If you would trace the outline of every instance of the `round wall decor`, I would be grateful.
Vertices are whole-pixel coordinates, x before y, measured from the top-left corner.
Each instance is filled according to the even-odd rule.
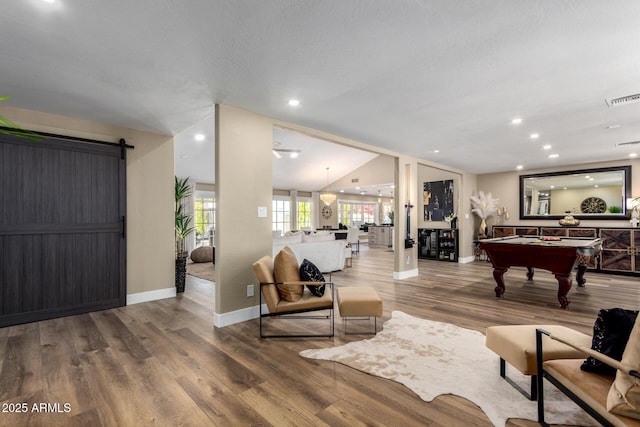
[[[332,218],[332,210],[330,206],[324,206],[322,209],[322,217],[327,220]]]
[[[580,207],[582,213],[603,213],[607,210],[607,205],[605,201],[598,197],[588,197],[581,202]]]

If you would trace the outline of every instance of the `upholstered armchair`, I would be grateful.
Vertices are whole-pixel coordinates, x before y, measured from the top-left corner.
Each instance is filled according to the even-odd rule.
[[[260,284],[260,338],[277,337],[332,337],[334,333],[334,325],[333,282],[318,282],[294,280],[277,282],[274,273],[274,262],[270,256],[264,256],[253,264],[254,272]],[[302,319],[328,319],[328,325],[320,325],[320,332],[314,333],[285,333],[265,334],[263,322],[265,318],[279,318],[294,321]],[[304,292],[304,287],[322,287],[326,287],[322,296],[318,296],[311,292]],[[286,297],[288,292],[292,294],[302,294],[297,300],[287,300],[282,296],[284,287]],[[268,312],[263,312],[263,301],[266,305]],[[291,253],[295,262],[295,268],[298,268],[295,256]],[[315,312],[325,312],[322,314],[309,314]],[[311,322],[314,328],[317,322]]]

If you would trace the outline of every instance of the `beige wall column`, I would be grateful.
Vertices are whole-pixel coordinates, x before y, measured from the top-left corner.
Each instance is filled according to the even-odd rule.
[[[258,317],[259,290],[256,284],[253,297],[247,297],[247,285],[256,283],[251,264],[264,255],[271,254],[272,246],[271,220],[272,180],[272,147],[273,129],[271,119],[225,105],[216,105],[216,116],[215,171],[217,208],[216,249],[216,273],[214,325],[220,327]],[[259,216],[258,211],[261,207],[266,209],[266,216]]]
[[[477,190],[477,176],[474,174],[462,173],[460,178],[459,207],[456,208],[458,217],[459,237],[459,262],[473,262],[475,259],[475,254],[473,241],[475,240],[477,230],[474,219],[475,214],[471,214],[471,205],[470,198]]]
[[[394,242],[395,249],[394,254],[394,268],[393,279],[402,279],[412,277],[418,275],[417,261],[417,235],[419,206],[417,197],[418,165],[416,159],[402,156],[394,159],[395,167],[395,182],[396,188],[394,200],[394,209],[395,213],[394,226],[395,229]],[[405,249],[405,240],[407,232],[407,204],[414,205],[410,210],[410,223],[409,234],[416,241],[412,248]]]

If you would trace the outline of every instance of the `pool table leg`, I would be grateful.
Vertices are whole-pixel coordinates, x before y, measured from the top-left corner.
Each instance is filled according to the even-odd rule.
[[[587,268],[586,264],[579,264],[577,267],[576,280],[578,284],[579,287],[584,287],[585,282],[586,284],[586,280],[584,277],[585,272]]]
[[[504,273],[509,269],[495,268],[494,267],[493,275],[497,285],[494,289],[497,298],[502,298],[503,295],[505,291],[505,285],[503,277]]]
[[[562,309],[566,309],[570,303],[570,302],[566,295],[567,295],[572,285],[571,280],[571,274],[567,275],[555,274],[555,276],[558,281],[559,286],[558,291],[558,300]]]
[[[532,267],[526,267],[527,269],[527,274],[526,272],[527,278],[530,282],[533,278],[534,274],[534,268]]]

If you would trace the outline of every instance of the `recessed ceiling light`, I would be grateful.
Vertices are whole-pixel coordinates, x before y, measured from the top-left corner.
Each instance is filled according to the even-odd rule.
[[[552,158],[558,158],[559,156],[559,154],[551,154],[547,157]]]
[[[297,158],[299,154],[298,152],[291,152],[290,155],[291,158]]]
[[[591,178],[588,174],[587,176],[586,174],[585,179],[587,179]]]
[[[631,153],[630,152],[629,157],[633,157],[632,158],[637,156],[637,153]]]
[[[524,166],[522,165],[517,165],[516,168],[518,170],[522,170]]]
[[[341,193],[344,193],[346,191],[342,189],[338,191]]]
[[[556,187],[553,185],[551,185],[550,188],[553,189]]]
[[[616,129],[622,127],[618,124],[614,124],[616,125],[612,125],[606,126],[606,129]]]
[[[543,148],[545,150],[549,150],[553,147],[551,145],[547,144],[548,145],[544,145]]]
[[[596,185],[594,185],[595,188],[599,188],[598,187],[597,183]]]
[[[360,193],[361,195],[365,195],[367,193],[365,191],[361,191]]]
[[[360,190],[360,187],[358,186],[355,187],[356,190]]]
[[[295,99],[291,99],[288,101],[288,105],[291,106],[299,106],[300,102],[299,100]]]
[[[434,153],[438,153],[441,151],[438,149],[434,149],[433,151]]]
[[[54,0],[43,0],[44,2],[49,3],[53,3],[56,1]]]
[[[522,118],[515,118],[513,119],[512,119],[511,123],[514,124],[521,124],[522,122]]]
[[[203,134],[196,134],[194,137],[196,141],[203,141],[205,139],[205,135]]]
[[[533,134],[530,134],[530,138],[533,139],[537,139],[539,138],[539,134],[535,133],[531,133]]]
[[[589,178],[589,181],[594,181],[594,178]]]

